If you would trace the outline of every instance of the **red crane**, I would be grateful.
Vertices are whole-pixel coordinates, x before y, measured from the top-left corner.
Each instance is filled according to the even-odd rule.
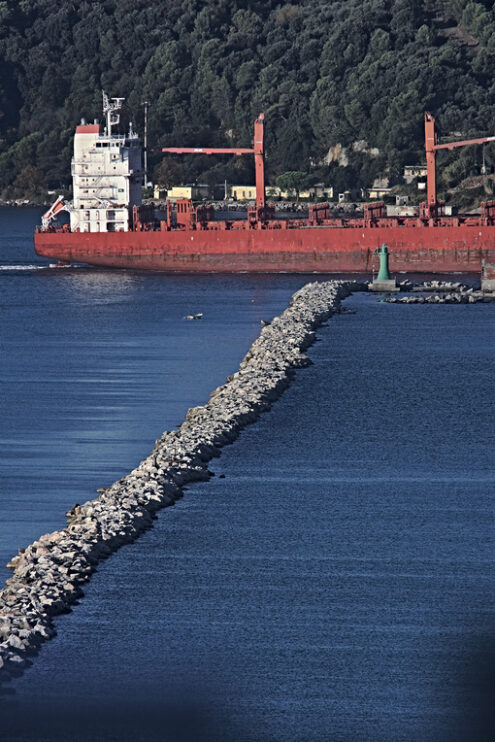
[[[266,197],[265,196],[264,161],[264,115],[262,112],[254,122],[254,135],[253,148],[205,148],[195,147],[191,148],[175,147],[162,148],[162,152],[166,153],[181,154],[233,154],[237,155],[254,154],[255,165],[256,191],[256,206],[258,214],[264,214]]]
[[[435,118],[429,113],[425,111],[425,141],[427,172],[427,205],[430,218],[436,216],[438,206],[436,188],[436,154],[438,150],[446,149],[451,150],[455,148],[495,141],[495,136],[478,138],[470,140],[463,140],[440,144],[437,143],[437,135],[435,129]]]

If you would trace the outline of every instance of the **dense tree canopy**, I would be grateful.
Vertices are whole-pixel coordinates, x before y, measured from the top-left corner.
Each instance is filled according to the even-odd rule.
[[[300,192],[309,184],[308,181],[311,176],[308,176],[304,171],[290,171],[281,174],[277,179],[277,185],[281,190],[289,193],[298,200]]]
[[[452,0],[304,0],[285,3],[273,0],[113,0],[0,0],[0,193],[19,193],[27,188],[59,188],[70,180],[70,159],[73,130],[81,115],[90,119],[100,115],[102,87],[112,96],[126,96],[126,116],[142,128],[142,100],[149,99],[149,145],[249,145],[255,116],[264,110],[267,121],[268,178],[273,182],[286,171],[316,172],[327,184],[367,186],[379,174],[422,159],[424,109],[436,114],[442,133],[485,134],[493,132],[495,45],[495,14],[491,1]],[[199,157],[160,167],[166,178],[252,180],[252,164],[247,157],[229,160]],[[480,153],[472,150],[442,155],[447,179],[471,169]],[[151,166],[160,169],[159,155],[152,155]],[[345,161],[332,156],[337,149],[346,153]]]

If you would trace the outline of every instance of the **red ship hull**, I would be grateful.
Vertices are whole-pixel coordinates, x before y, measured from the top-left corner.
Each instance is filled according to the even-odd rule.
[[[472,273],[481,271],[482,262],[495,263],[495,226],[455,226],[336,227],[307,227],[292,229],[276,229],[134,231],[114,233],[85,233],[57,231],[36,232],[34,240],[36,253],[41,257],[108,267],[174,272],[216,272],[369,273],[378,264],[373,251],[386,241],[390,255],[390,269],[396,272],[453,273]]]

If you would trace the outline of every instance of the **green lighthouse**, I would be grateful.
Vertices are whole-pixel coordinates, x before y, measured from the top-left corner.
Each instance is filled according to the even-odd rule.
[[[389,252],[386,243],[383,243],[381,247],[376,249],[374,254],[378,254],[380,262],[379,272],[376,278],[369,284],[369,288],[371,291],[382,292],[394,292],[398,290],[396,279],[390,277],[389,266]]]
[[[380,266],[378,275],[376,281],[387,281],[391,280],[389,271],[388,260],[388,248],[385,242],[378,251],[380,262]]]

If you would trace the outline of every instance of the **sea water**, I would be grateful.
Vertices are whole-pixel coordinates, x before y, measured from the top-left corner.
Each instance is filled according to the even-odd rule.
[[[9,685],[1,701],[5,740],[307,740],[438,741],[491,739],[493,728],[495,606],[494,563],[494,417],[495,305],[387,305],[374,295],[356,294],[345,303],[354,313],[337,315],[318,331],[319,342],[308,351],[314,365],[302,370],[280,400],[210,465],[216,477],[187,488],[183,500],[160,512],[151,530],[101,564],[72,613],[56,618],[57,637],[43,646],[32,667]],[[188,406],[206,401],[209,392],[235,369],[264,320],[283,310],[292,291],[309,279],[301,276],[168,276],[83,269],[9,271],[3,282],[4,479],[0,516],[2,562],[39,534],[64,525],[64,509],[91,497],[146,455],[159,433],[180,423]],[[184,314],[202,311],[205,319],[188,323]]]
[[[2,360],[1,367],[2,399],[1,416],[2,496],[0,500],[0,578],[10,575],[4,566],[11,556],[42,534],[65,526],[65,510],[96,495],[96,489],[110,484],[147,457],[157,436],[181,423],[189,407],[206,402],[211,391],[233,373],[261,329],[260,321],[283,311],[292,293],[306,282],[303,276],[202,276],[174,276],[84,267],[54,268],[34,253],[32,235],[42,211],[38,209],[0,209],[0,297]],[[203,313],[203,319],[187,320],[189,314]]]

